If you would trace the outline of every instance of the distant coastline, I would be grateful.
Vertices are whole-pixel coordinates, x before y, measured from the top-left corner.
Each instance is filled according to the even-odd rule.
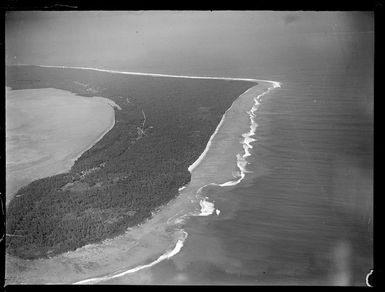
[[[150,216],[157,209],[178,195],[178,189],[187,184],[191,176],[188,167],[197,159],[226,109],[230,106],[235,97],[250,88],[250,81],[236,81],[177,78],[164,78],[123,74],[115,74],[67,68],[43,68],[36,66],[7,66],[7,85],[16,89],[41,88],[55,88],[68,91],[87,97],[100,96],[111,100],[119,107],[115,114],[115,126],[92,147],[80,155],[68,173],[63,173],[35,181],[18,192],[18,198],[10,203],[8,213],[7,227],[11,235],[14,230],[26,230],[21,238],[10,237],[8,241],[8,251],[23,257],[33,258],[55,254],[80,247],[85,242],[96,242],[103,239],[116,236],[130,226],[135,226]],[[33,223],[40,220],[38,204],[43,200],[51,222]],[[33,228],[41,225],[45,226],[54,225],[59,227],[48,233],[49,240]],[[25,204],[36,206],[28,211],[29,215],[19,213]],[[78,234],[62,238],[62,234],[66,234],[75,227]],[[156,91],[157,98],[151,98]],[[50,247],[43,243],[51,242]],[[63,197],[69,198],[63,201]]]
[[[167,74],[155,73],[133,72],[129,71],[122,71],[106,69],[98,68],[87,67],[73,66],[69,66],[47,65],[43,65],[21,64],[9,65],[12,66],[33,66],[45,68],[53,68],[70,69],[89,70],[102,72],[119,74],[143,76],[162,77],[180,78],[195,79],[220,80],[248,81],[251,82],[266,81],[275,84],[279,84],[279,82],[266,80],[261,80],[249,78],[225,77],[203,76],[178,75]]]
[[[175,225],[181,226],[188,217],[197,216],[209,216],[215,212],[218,217],[220,214],[220,210],[215,208],[213,203],[209,201],[207,197],[202,196],[202,189],[210,185],[217,185],[222,187],[233,186],[240,183],[245,176],[246,168],[245,158],[251,155],[248,149],[253,148],[249,143],[256,140],[249,138],[254,134],[255,130],[252,119],[257,109],[262,97],[273,89],[280,86],[274,85],[261,92],[261,88],[257,85],[249,89],[236,99],[229,109],[225,113],[199,158],[189,167],[189,171],[193,174],[192,179],[186,187],[181,190],[181,195],[188,196],[191,201],[198,199],[201,209],[199,213],[195,211],[191,212],[178,212],[167,220],[166,224],[170,224],[171,218]],[[122,271],[111,273],[105,276],[87,279],[73,283],[75,284],[93,284],[100,283],[127,275],[155,265],[178,254],[183,247],[185,241],[188,237],[188,233],[181,227],[178,232],[181,234],[177,239],[174,248],[168,250],[152,262]],[[237,136],[235,133],[240,130],[233,126],[232,123],[237,122],[236,118],[243,120],[241,113],[251,99],[255,102],[251,109],[249,114],[251,120],[250,131],[243,134],[245,139],[240,144],[245,152],[241,155],[238,151],[241,151],[237,142]],[[240,172],[238,181],[224,181],[232,178],[229,171],[232,169],[231,160],[229,159],[236,151],[237,163]],[[231,140],[216,137],[217,133],[220,131],[234,133]],[[216,153],[220,147],[225,147],[232,151],[227,151],[226,155]],[[235,113],[229,113],[226,121],[226,115],[231,108]],[[223,173],[219,175],[216,169],[222,169]],[[225,129],[220,129],[224,122],[226,122]],[[244,104],[240,103],[241,98],[245,100]],[[225,160],[225,163],[216,163],[221,160]],[[174,213],[181,209],[175,207]],[[216,165],[215,170],[211,167],[214,163]],[[212,179],[216,182],[207,182]],[[210,156],[205,161],[206,155]],[[191,195],[196,196],[193,200]],[[184,205],[188,204],[186,199]],[[214,143],[214,147],[210,146]],[[256,95],[256,97],[250,98]]]
[[[210,202],[205,202],[204,198],[196,197],[196,193],[198,189],[202,187],[202,178],[206,177],[207,184],[208,183],[212,182],[212,178],[207,171],[211,171],[212,167],[211,167],[213,159],[216,161],[215,155],[222,155],[219,153],[210,156],[212,158],[204,159],[202,158],[208,158],[205,156],[206,152],[210,150],[210,145],[207,145],[205,149],[194,163],[190,164],[189,170],[193,175],[190,182],[187,187],[188,188],[183,189],[179,187],[184,195],[179,195],[178,199],[173,200],[164,207],[152,218],[143,225],[138,226],[132,231],[128,231],[127,236],[132,237],[131,242],[133,234],[138,234],[139,237],[134,241],[140,240],[148,243],[152,241],[153,245],[151,253],[149,250],[138,253],[136,257],[132,258],[131,260],[127,259],[125,261],[125,266],[130,265],[131,262],[135,266],[135,262],[139,263],[143,261],[143,257],[147,258],[153,254],[159,254],[159,250],[164,250],[166,246],[169,246],[169,243],[163,241],[158,244],[154,243],[160,239],[155,239],[157,233],[154,233],[153,229],[156,226],[164,226],[159,230],[162,230],[167,227],[166,221],[170,221],[171,217],[175,216],[174,211],[176,206],[181,206],[178,208],[194,208],[198,202],[202,208],[201,212],[202,216],[206,216],[206,212],[213,213],[214,209],[211,208],[211,210],[204,210]],[[26,273],[21,273],[25,276],[20,275],[18,276],[26,279],[30,278],[26,282],[33,281],[31,282],[38,283],[40,278],[42,282],[47,282],[47,280],[42,280],[48,278],[50,273],[45,276],[41,275],[41,271],[48,271],[43,267],[48,267],[47,264],[50,266],[55,262],[56,262],[55,266],[60,270],[60,258],[66,257],[66,253],[55,257],[51,259],[45,259],[35,260],[36,263],[40,263],[41,267],[38,272],[36,269],[31,270],[28,268],[26,269]],[[68,280],[71,278],[76,279],[83,279],[93,275],[88,272],[87,271],[87,275],[81,275],[80,274],[76,276],[70,271],[66,270],[68,274],[67,280],[56,280],[53,282],[61,282],[68,283],[68,281],[73,282],[73,280]],[[228,167],[228,170],[221,174],[222,179],[217,177],[219,176],[216,170],[215,174],[217,178],[217,182],[224,184],[231,176],[232,171],[233,167]],[[233,147],[229,154],[233,153],[233,151],[240,151],[234,149],[244,148],[239,142],[237,136],[232,137],[233,141],[229,145],[229,147]],[[30,265],[28,263],[16,258],[9,256],[8,259],[8,267],[12,263],[18,262],[27,267]],[[250,94],[256,94],[252,91],[245,100],[246,104],[241,107],[246,107],[246,109],[250,109],[255,101],[252,98],[250,101]],[[87,256],[86,255],[89,251],[86,250],[90,249],[85,247],[69,253]],[[211,137],[208,144],[209,144],[217,131],[220,127],[223,122],[227,122],[223,115],[221,120],[216,129],[214,133]],[[107,251],[104,257],[109,255],[113,258],[108,260],[113,262],[109,264],[115,265],[113,260],[116,256],[115,252],[112,254]],[[178,225],[183,223],[182,217],[175,217],[174,224]],[[94,248],[103,248],[104,252],[106,248],[110,248],[103,243],[101,244],[96,244]],[[228,157],[231,159],[223,162],[227,165],[233,165],[233,158]],[[117,237],[116,239],[112,239],[112,242],[118,242],[126,235],[122,235],[122,237]],[[266,81],[275,85],[279,85],[279,83],[274,81]],[[260,80],[252,79],[254,83],[257,82],[265,82],[264,80]],[[239,130],[234,125],[231,127],[234,131],[238,132]],[[219,77],[220,79],[231,80],[235,80],[232,78]],[[242,119],[246,118],[247,128],[249,127],[247,120],[250,118],[247,116],[242,118]],[[186,78],[198,79],[202,79],[203,77],[196,78],[191,76]],[[244,95],[252,89],[248,88],[242,95]],[[196,203],[192,205],[190,201],[194,201],[195,199]],[[34,277],[29,277],[30,273],[33,273]],[[192,210],[190,211],[185,210],[187,213],[191,211],[196,212]],[[93,146],[91,146],[87,149],[92,149]],[[219,137],[218,140],[224,139]],[[179,245],[183,246],[183,242]],[[106,274],[106,272],[102,272],[102,274]],[[36,273],[40,274],[36,277]],[[211,78],[215,79],[215,77],[209,77]],[[97,258],[93,260],[98,261]],[[159,77],[159,74],[155,75]],[[247,81],[251,81],[248,78]],[[217,213],[219,215],[219,209]],[[138,73],[141,74],[146,74],[144,73]],[[236,115],[238,113],[233,113]],[[242,134],[244,131],[242,129]],[[201,163],[196,163],[199,161]],[[119,244],[120,248],[118,249],[122,248]],[[93,248],[90,247],[92,251]],[[127,239],[124,241],[127,242]],[[258,88],[258,86],[254,86]],[[94,145],[98,143],[96,142]],[[59,262],[55,261],[59,260]],[[265,90],[261,91],[264,92]],[[232,135],[228,136],[231,137]]]

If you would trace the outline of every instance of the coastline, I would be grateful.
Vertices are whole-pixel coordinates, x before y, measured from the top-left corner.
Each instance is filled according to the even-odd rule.
[[[43,65],[21,64],[9,65],[12,66],[33,66],[45,68],[50,68],[73,69],[86,70],[103,72],[116,74],[135,75],[143,76],[162,77],[180,78],[195,79],[221,80],[247,81],[256,83],[261,82],[267,82],[271,83],[275,87],[280,87],[280,82],[271,80],[265,80],[249,78],[230,77],[214,76],[201,76],[179,75],[152,73],[137,72],[113,70],[98,68],[85,67],[75,66],[67,66],[47,65]],[[242,94],[248,93],[248,91],[252,88],[250,88]]]
[[[125,275],[151,266],[178,253],[182,247],[187,235],[180,227],[186,217],[191,216],[208,216],[214,212],[214,204],[201,197],[200,190],[207,185],[214,183],[223,186],[236,185],[228,179],[234,178],[235,168],[240,168],[241,174],[239,182],[243,179],[244,175],[240,166],[245,165],[239,163],[239,151],[245,151],[244,158],[251,154],[246,150],[253,147],[249,144],[251,140],[244,136],[244,141],[239,141],[241,135],[246,135],[246,131],[251,129],[248,122],[251,117],[244,114],[245,110],[251,110],[256,102],[255,95],[262,96],[269,92],[268,88],[275,88],[277,84],[266,80],[266,83],[273,83],[274,87],[270,87],[264,84],[265,80],[254,80],[263,83],[250,88],[234,101],[230,108],[226,111],[202,154],[188,169],[192,174],[190,184],[180,188],[180,195],[169,202],[148,220],[140,225],[128,230],[125,234],[98,244],[91,244],[70,252],[47,259],[31,261],[23,261],[7,255],[7,268],[12,263],[26,270],[18,275],[22,283],[73,283],[77,284],[94,283]],[[228,153],[226,159],[218,160],[224,153]],[[239,124],[234,123],[234,117],[240,118]],[[220,174],[217,173],[217,169],[227,169]],[[228,128],[226,133],[221,132],[223,127]],[[8,270],[7,274],[12,275],[12,271]],[[178,217],[182,209],[184,214]],[[89,146],[83,153],[93,146]],[[165,249],[167,253],[161,254]],[[249,147],[245,149],[245,143]],[[94,144],[101,139],[102,135]],[[218,216],[220,211],[216,210]],[[143,265],[144,261],[149,263]]]
[[[115,126],[115,115],[114,113],[111,117],[109,127],[107,128],[97,137],[95,139],[92,143],[87,146],[85,144],[85,147],[83,149],[76,153],[71,154],[70,156],[71,158],[68,160],[71,161],[71,164],[66,171],[70,170],[71,168],[74,164],[77,159],[84,153],[90,149],[94,146]],[[111,104],[107,102],[107,104],[113,108],[115,107]]]
[[[190,183],[186,186],[187,190],[192,189],[185,197],[189,197],[190,201],[198,200],[201,208],[199,212],[196,210],[188,212],[178,217],[179,212],[167,220],[168,225],[172,218],[175,225],[183,224],[185,219],[189,217],[202,216],[210,216],[215,212],[218,217],[221,211],[215,208],[213,202],[208,201],[208,197],[201,197],[202,189],[210,185],[229,186],[233,186],[241,182],[247,171],[245,167],[247,163],[239,162],[252,154],[247,150],[253,147],[249,143],[256,140],[250,138],[255,132],[256,127],[252,124],[250,126],[250,131],[241,135],[245,138],[240,142],[237,136],[232,135],[232,139],[216,139],[217,134],[220,130],[225,121],[230,129],[230,132],[234,132],[235,128],[230,125],[234,123],[234,117],[243,118],[246,116],[239,115],[239,111],[244,110],[251,96],[258,95],[253,98],[254,104],[248,113],[251,121],[254,114],[257,109],[262,97],[271,90],[279,86],[275,84],[271,87],[263,88],[262,93],[258,85],[249,89],[236,99],[231,106],[225,113],[213,134],[210,138],[205,149],[197,160],[188,168],[192,175]],[[228,181],[232,177],[228,175],[218,176],[217,171],[211,172],[207,170],[207,164],[210,164],[210,160],[216,159],[216,150],[211,147],[214,144],[217,148],[227,144],[225,147],[230,147],[235,151],[241,145],[245,152],[240,159],[240,152],[236,153],[237,161],[237,166],[240,171],[238,181]],[[99,277],[91,278],[76,282],[73,284],[94,284],[99,283],[130,274],[150,267],[177,254],[181,249],[185,240],[187,239],[188,233],[182,228],[178,229],[183,235],[178,238],[173,249],[169,249],[155,260],[149,263],[134,267],[124,271],[120,271]],[[206,181],[208,176],[212,179],[222,183],[209,182],[203,185],[202,176],[203,173]],[[232,162],[225,158],[226,169],[231,169]],[[243,96],[246,102],[239,107],[237,111],[236,108],[242,100]],[[195,198],[190,197],[195,191]],[[139,284],[135,281],[128,284]],[[194,176],[197,172],[202,172],[198,175]],[[233,151],[228,154],[235,154]],[[211,157],[204,159],[211,154]],[[231,117],[226,119],[226,115]],[[185,195],[181,192],[180,196]],[[216,164],[216,170],[219,164]],[[229,129],[221,129],[225,131]]]

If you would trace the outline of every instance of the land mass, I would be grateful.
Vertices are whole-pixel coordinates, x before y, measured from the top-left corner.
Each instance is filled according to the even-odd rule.
[[[188,168],[201,154],[224,113],[235,99],[256,83],[244,81],[192,79],[127,75],[86,70],[57,68],[45,68],[34,66],[9,66],[6,72],[7,76],[6,85],[14,89],[55,88],[69,91],[82,96],[102,96],[110,99],[119,106],[115,109],[115,126],[97,143],[78,158],[69,172],[37,180],[20,189],[7,207],[7,252],[20,258],[29,259],[49,257],[122,234],[130,227],[137,225],[150,217],[154,211],[177,196],[179,188],[187,184],[192,179]]]

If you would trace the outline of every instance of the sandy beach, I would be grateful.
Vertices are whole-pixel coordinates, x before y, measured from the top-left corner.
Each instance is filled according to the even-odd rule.
[[[367,2],[368,8],[348,11],[214,11],[145,11],[79,11],[71,8],[59,11],[9,11],[5,14],[6,136],[6,186],[5,191],[6,222],[5,285],[65,285],[232,286],[298,285],[303,286],[375,286],[374,247],[374,137],[375,9]]]
[[[205,208],[204,199],[199,194],[198,190],[205,185],[212,183],[222,184],[235,179],[239,170],[237,166],[237,153],[243,153],[242,134],[248,132],[250,127],[250,120],[248,112],[253,106],[255,102],[254,98],[267,90],[272,85],[268,82],[260,82],[235,100],[230,108],[226,111],[224,120],[212,140],[206,154],[192,170],[192,177],[190,183],[182,190],[177,198],[171,201],[146,222],[129,230],[124,234],[115,238],[106,240],[99,244],[91,244],[67,253],[47,259],[41,259],[32,261],[19,259],[11,256],[7,256],[6,282],[10,284],[15,283],[29,283],[33,284],[44,283],[103,283],[103,279],[134,268],[140,265],[148,264],[156,260],[166,251],[170,251],[174,248],[177,241],[184,237],[183,229],[180,228],[183,223],[182,216],[186,214],[195,215],[203,214],[200,209]],[[211,213],[216,216],[213,209],[207,215]],[[211,207],[210,202],[206,207]],[[100,279],[97,278],[108,276]]]

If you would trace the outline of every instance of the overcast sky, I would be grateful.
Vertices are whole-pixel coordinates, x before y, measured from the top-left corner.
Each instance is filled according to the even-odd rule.
[[[216,12],[190,11],[101,12],[41,12],[8,12],[6,16],[6,59],[8,64],[17,63],[82,66],[158,72],[185,70],[187,66],[194,73],[201,70],[214,73],[229,70],[240,75],[247,66],[253,66],[274,60],[283,64],[290,60],[295,61],[299,58],[311,59],[320,54],[334,56],[344,52],[335,52],[338,38],[347,37],[351,34],[365,38],[373,33],[373,17],[372,13],[348,12],[238,12],[224,11]]]

